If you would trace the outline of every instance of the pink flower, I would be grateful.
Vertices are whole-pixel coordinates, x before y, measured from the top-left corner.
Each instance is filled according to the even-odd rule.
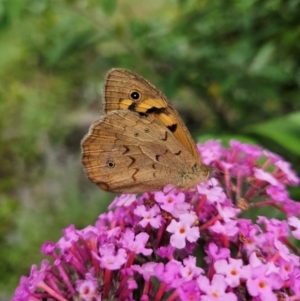
[[[298,265],[299,265],[299,257],[292,253],[290,251],[286,246],[286,245],[282,243],[279,239],[275,238],[274,239],[274,248],[277,249],[278,253],[281,257],[283,259],[289,262],[292,262]]]
[[[78,241],[79,237],[78,233],[77,233],[74,225],[71,225],[69,226],[63,230],[63,232],[64,236],[57,242],[57,245],[61,250],[68,249],[72,246],[73,243]]]
[[[300,296],[300,275],[297,269],[296,269],[291,273],[290,278],[291,284],[291,288],[292,292],[296,295],[294,296]]]
[[[204,272],[203,269],[200,268],[196,266],[196,258],[192,256],[189,256],[189,257],[183,260],[183,265],[184,266],[180,267],[180,273],[185,280],[186,281],[193,280],[191,279],[196,279],[200,274]]]
[[[254,175],[257,179],[265,181],[275,186],[278,185],[278,181],[269,173],[261,169],[257,168],[253,168],[254,171]]]
[[[203,145],[197,144],[198,150],[200,151],[202,162],[207,165],[208,165],[217,160],[222,156],[223,149],[222,148],[220,140],[214,141],[211,140],[206,142]]]
[[[208,260],[209,258],[213,259],[213,261],[220,259],[225,259],[229,257],[230,255],[230,250],[227,248],[218,248],[218,247],[215,243],[211,242],[210,244],[209,242],[208,248],[206,251],[206,252],[208,255]],[[211,260],[208,262],[212,262]]]
[[[167,228],[166,230],[171,233],[173,233],[170,240],[171,245],[179,249],[180,249],[184,248],[186,244],[186,239],[190,242],[195,242],[200,236],[200,234],[198,228],[193,226],[195,222],[195,215],[187,213],[182,215],[181,214],[179,221],[172,220],[170,224]]]
[[[233,288],[238,286],[240,284],[240,280],[243,276],[243,260],[239,259],[228,258],[228,261],[224,259],[219,260],[215,262],[214,266],[217,274],[223,274],[225,277],[225,281],[227,285]]]
[[[94,253],[94,257],[98,259],[101,267],[111,270],[116,270],[118,269],[126,263],[127,259],[127,254],[125,250],[120,248],[116,249],[114,245],[110,244],[108,244],[100,246],[99,250],[100,256],[95,255]]]
[[[156,192],[155,195],[155,199],[160,206],[160,208],[167,212],[171,213],[174,217],[179,217],[180,214],[185,212],[187,211],[189,207],[187,203],[185,201],[185,195],[181,192],[176,191],[173,187],[173,190],[165,189],[169,192]]]
[[[279,266],[279,270],[278,272],[280,275],[282,279],[286,281],[286,280],[290,279],[290,278],[295,270],[297,270],[297,263],[295,263],[291,261],[287,261],[281,258],[277,261],[277,265]]]
[[[240,236],[243,240],[243,249],[244,249],[250,254],[252,253],[256,246],[257,235],[261,232],[260,228],[256,225],[250,224],[252,223],[248,220],[244,219],[239,219],[238,224],[239,232]]]
[[[140,253],[146,256],[150,255],[153,251],[153,250],[145,248],[145,246],[149,238],[149,236],[147,233],[143,232],[140,233],[135,236],[133,231],[130,229],[126,229],[126,230],[120,242],[123,248],[127,249],[135,253],[135,254],[139,254]]]
[[[292,225],[293,230],[291,231],[293,236],[299,240],[300,240],[300,220],[296,217],[289,217],[288,219],[288,223],[291,227]]]
[[[232,220],[230,220],[230,221],[222,223],[220,221],[216,221],[214,225],[210,227],[210,231],[211,230],[216,233],[223,234],[227,236],[235,236],[238,232],[239,230],[237,226],[237,222]]]
[[[257,223],[264,223],[265,227],[268,231],[268,233],[272,233],[277,236],[279,237],[288,235],[288,225],[286,221],[281,221],[277,219],[274,218],[270,219],[265,218],[267,217],[259,216],[257,220]]]
[[[279,160],[282,160],[282,157],[268,150],[265,149],[262,151],[264,156],[269,159],[270,159],[273,164]]]
[[[222,203],[225,201],[226,197],[226,196],[223,190],[219,185],[218,187],[218,183],[216,179],[213,178],[208,181],[197,185],[197,189],[199,193],[207,196],[207,200],[208,202],[213,204],[218,203]]]
[[[217,203],[216,206],[217,209],[221,217],[223,218],[224,222],[229,222],[230,220],[231,219],[238,215],[237,214],[241,212],[241,210],[230,206],[227,206],[224,204]]]
[[[158,206],[156,205],[155,205],[147,210],[145,206],[143,205],[139,205],[134,211],[134,213],[138,216],[143,217],[143,219],[139,221],[139,224],[144,228],[149,224],[154,228],[159,228],[162,223],[162,218],[160,214],[160,210]]]
[[[97,292],[98,286],[98,282],[96,278],[89,274],[87,274],[85,280],[78,280],[76,283],[76,290],[79,294],[79,296],[80,300],[91,301],[101,301],[101,299]]]
[[[191,281],[184,283],[179,287],[178,287],[177,291],[179,298],[180,301],[202,300],[200,298],[200,291],[196,281],[194,280],[195,281]]]
[[[154,276],[154,270],[157,264],[157,263],[152,262],[148,262],[144,264],[140,266],[141,265],[132,265],[132,267],[131,267],[133,271],[136,271],[143,276],[144,280],[149,281],[150,279],[150,277]]]
[[[264,301],[277,301],[277,296],[273,290],[280,289],[283,284],[282,279],[277,274],[273,273],[266,275],[267,269],[268,269],[266,265],[261,265],[252,269],[251,273],[251,277],[247,280],[246,284],[250,295],[254,297],[258,296]]]
[[[110,204],[109,209],[111,209],[115,207],[126,206],[124,207],[130,206],[135,200],[136,202],[136,195],[134,194],[123,194],[119,197],[116,197],[114,201]]]
[[[230,292],[226,293],[227,286],[224,276],[219,274],[215,274],[212,279],[211,284],[207,277],[203,276],[200,275],[198,279],[197,280],[200,290],[204,293],[201,297],[201,300],[206,301],[238,301],[237,297],[234,293]]]
[[[268,195],[269,195],[276,201],[283,202],[287,200],[288,198],[288,193],[285,188],[280,182],[278,185],[272,186],[267,187],[266,191]]]
[[[296,186],[294,185],[298,185],[300,181],[299,178],[300,177],[297,177],[295,173],[291,168],[291,167],[290,163],[283,160],[278,160],[278,161],[274,163],[274,165],[281,169],[284,173],[290,184]]]
[[[161,263],[157,264],[154,268],[154,274],[158,279],[164,283],[165,283],[174,288],[178,287],[182,283],[182,279],[180,275],[180,271],[181,263],[175,260],[171,260],[166,264]]]
[[[165,247],[163,246],[161,246],[161,247],[157,249],[157,255],[158,255],[163,258],[173,259],[173,255],[175,248],[173,246],[169,245]]]

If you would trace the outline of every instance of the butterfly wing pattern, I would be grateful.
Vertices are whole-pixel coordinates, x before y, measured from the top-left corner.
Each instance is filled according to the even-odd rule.
[[[144,79],[130,71],[122,69],[114,69],[108,73],[104,88],[103,115],[101,119],[92,124],[88,133],[82,141],[82,162],[85,168],[88,178],[102,189],[110,192],[133,193],[160,190],[167,184],[171,184],[181,189],[191,187],[198,183],[207,179],[209,172],[208,168],[200,162],[199,154],[194,155],[196,147],[187,129],[174,108],[158,90]],[[185,139],[180,138],[184,135]]]

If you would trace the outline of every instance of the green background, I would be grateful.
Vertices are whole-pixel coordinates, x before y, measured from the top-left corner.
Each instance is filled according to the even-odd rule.
[[[221,139],[225,142],[232,138],[259,144],[281,155],[291,162],[299,174],[300,140],[300,0],[270,0],[266,1],[244,0],[235,1],[157,0],[148,1],[132,0],[56,0],[5,0],[0,2],[0,218],[0,299],[7,299],[12,293],[22,274],[28,274],[31,264],[41,262],[40,247],[44,241],[59,239],[62,229],[72,223],[81,228],[93,223],[107,205],[112,196],[104,193],[86,179],[80,163],[80,141],[93,121],[99,118],[103,80],[106,72],[113,67],[127,68],[140,74],[152,82],[171,99],[196,140],[203,141],[212,138]],[[300,191],[294,188],[291,192],[293,198],[300,199]]]

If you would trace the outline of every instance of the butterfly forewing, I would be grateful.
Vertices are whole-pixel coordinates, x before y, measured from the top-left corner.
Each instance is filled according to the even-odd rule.
[[[112,69],[107,75],[103,93],[104,96],[102,112],[105,114],[117,110],[128,110],[139,113],[141,117],[150,116],[161,121],[163,125],[169,129],[183,146],[198,160],[200,160],[198,151],[194,142],[188,130],[181,119],[178,113],[173,106],[163,94],[153,85],[139,75],[124,69]]]

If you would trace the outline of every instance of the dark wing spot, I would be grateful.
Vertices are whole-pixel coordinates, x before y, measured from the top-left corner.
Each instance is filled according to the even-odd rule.
[[[160,155],[156,155],[156,160],[159,161],[159,159]]]
[[[126,150],[122,153],[123,155],[127,153],[128,151],[129,153],[129,147],[128,147],[124,145],[123,146],[125,149]]]
[[[135,137],[138,137],[139,135],[138,131],[137,133],[136,131],[134,134]]]
[[[136,102],[132,102],[132,103],[128,108],[128,110],[133,111],[135,112],[136,110],[137,103]]]
[[[176,155],[180,155],[181,153],[181,151],[176,152],[178,153],[173,153]]]
[[[154,169],[156,169],[155,164],[153,162],[152,167]]]
[[[177,128],[177,124],[173,124],[169,126],[166,127],[170,130],[170,131],[174,133],[175,132]]]
[[[146,111],[146,113],[151,114],[156,114],[158,115],[163,113],[167,115],[169,115],[165,107],[162,108],[152,107],[150,108]]]
[[[128,168],[129,167],[133,164],[134,164],[136,160],[132,157],[130,155],[129,158],[133,161],[129,164]]]
[[[136,169],[132,176],[132,178],[135,182],[136,180],[135,176],[139,171],[139,169]]]
[[[107,160],[106,165],[107,167],[112,168],[116,165],[115,164],[113,160]]]
[[[147,117],[148,115],[148,114],[141,112],[136,112],[142,117]]]
[[[100,182],[96,183],[99,187],[100,188],[105,191],[108,191],[109,189],[109,185],[107,183],[103,182]]]
[[[167,141],[168,136],[168,132],[165,132],[165,137],[161,139],[164,141]]]
[[[130,94],[131,99],[136,100],[138,100],[141,96],[141,94],[140,93],[136,91],[132,91]]]

